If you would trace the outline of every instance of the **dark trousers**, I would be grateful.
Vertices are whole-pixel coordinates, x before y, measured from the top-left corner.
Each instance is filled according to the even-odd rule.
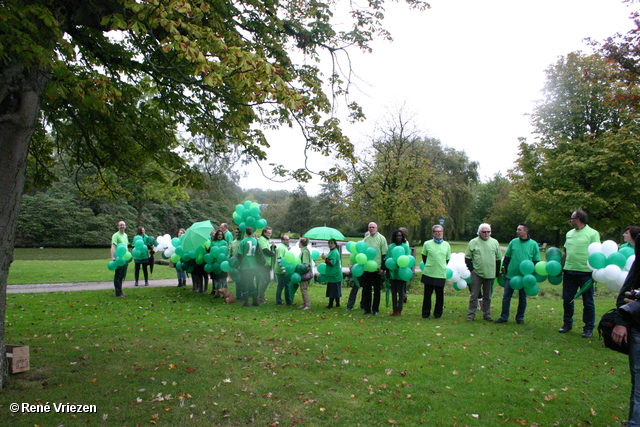
[[[359,278],[354,278],[354,282],[350,291],[347,303],[347,309],[350,310],[354,307],[359,289],[358,285],[355,282],[355,280],[359,280]]]
[[[424,286],[424,290],[422,310],[422,318],[429,318],[431,313],[432,299],[432,295],[434,291],[436,296],[435,301],[435,306],[433,310],[433,314],[435,318],[439,318],[443,315],[444,295],[444,286],[434,286],[433,284],[425,283]]]
[[[136,283],[139,279],[139,276],[140,268],[142,265],[143,275],[145,282],[148,282],[148,264],[146,260],[142,263],[135,262],[134,276]]]
[[[402,310],[403,306],[406,281],[391,279],[390,282],[391,286],[390,287],[392,298],[392,305],[394,310],[397,309]]]
[[[576,273],[568,271],[564,271],[563,278],[563,289],[562,293],[564,313],[563,320],[565,325],[573,326],[573,317],[575,308],[573,300],[577,292],[587,281],[591,279],[591,275],[587,273]],[[592,286],[581,295],[583,303],[583,313],[584,331],[593,331],[595,324],[595,313],[594,290],[594,286]]]
[[[502,304],[502,309],[500,319],[504,320],[508,320],[510,311],[510,305],[511,301],[514,291],[510,284],[510,279],[507,279],[505,283]],[[516,321],[523,321],[526,308],[527,304],[527,297],[526,293],[523,288],[519,290],[518,305],[517,311],[515,317]]]
[[[381,293],[382,276],[376,272],[364,272],[361,278],[362,291],[361,306],[366,313],[378,312],[380,303]]]
[[[249,304],[249,298],[253,298],[253,304],[256,305],[258,304],[258,294],[257,289],[254,283],[256,282],[260,271],[256,268],[252,269],[241,270],[241,279],[242,284],[241,297],[245,306]]]
[[[258,298],[261,303],[265,300],[265,295],[269,284],[271,280],[271,268],[268,266],[259,266],[258,269],[257,282]]]
[[[123,294],[122,289],[122,282],[125,280],[128,266],[129,265],[125,263],[123,266],[119,267],[115,270],[114,277],[114,282],[115,294],[116,296],[120,296]]]

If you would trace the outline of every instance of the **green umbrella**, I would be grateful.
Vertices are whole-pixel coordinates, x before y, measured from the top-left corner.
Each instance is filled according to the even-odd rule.
[[[313,228],[304,234],[304,237],[321,240],[328,240],[332,239],[339,240],[345,240],[344,235],[339,231],[333,228],[324,226],[322,227],[317,227]]]
[[[182,240],[182,244],[183,250],[187,251],[191,251],[195,250],[205,242],[210,239],[210,235],[214,228],[210,220],[205,221],[197,222],[187,229]]]
[[[576,299],[586,291],[593,285],[593,280],[591,279],[589,279],[581,288],[577,293],[575,297],[574,296],[574,300]]]

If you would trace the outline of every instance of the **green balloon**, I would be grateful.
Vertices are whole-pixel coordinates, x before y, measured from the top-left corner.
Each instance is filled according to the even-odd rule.
[[[539,292],[539,286],[537,283],[533,285],[534,286],[524,288],[525,292],[528,296],[536,296]]]
[[[523,260],[520,264],[519,268],[522,275],[526,277],[527,275],[531,275],[533,273],[534,269],[534,263],[530,260]]]
[[[397,263],[398,267],[403,268],[405,268],[409,266],[410,260],[408,256],[404,255],[403,255],[398,258],[397,259]]]
[[[367,262],[367,255],[363,253],[358,253],[356,256],[356,262],[361,265],[365,265]]]
[[[550,276],[546,279],[553,285],[558,285],[562,283],[562,276]]]
[[[370,272],[376,272],[378,269],[378,264],[376,261],[372,260],[368,260],[364,265],[364,267],[365,271]]]
[[[112,260],[113,261],[109,261],[107,266],[109,270],[113,271],[117,269],[118,266],[117,266],[116,262]]]
[[[601,252],[595,252],[588,256],[588,261],[592,268],[597,269],[601,269],[607,266],[607,257]]]
[[[323,263],[324,264],[320,264],[317,266],[317,270],[320,275],[322,275],[326,274],[327,265]]]
[[[404,267],[399,269],[399,276],[401,280],[405,281],[409,281],[411,280],[413,276],[413,272],[410,268],[406,267]]]
[[[115,255],[120,256],[125,256],[123,255],[127,252],[127,248],[125,244],[121,243],[119,243],[116,248],[115,253]]]
[[[618,253],[622,254],[623,255],[627,258],[628,258],[632,255],[634,255],[634,249],[630,247],[623,247],[625,248],[621,248]]]
[[[562,252],[557,248],[553,247],[546,249],[546,260],[549,261],[554,260],[560,263],[562,260]]]
[[[541,261],[535,264],[535,272],[539,274],[540,275],[546,276],[548,274],[546,269],[547,263],[546,261]]]
[[[302,279],[301,278],[300,274],[299,274],[295,272],[293,273],[292,274],[290,280],[291,283],[296,284],[300,283]]]
[[[385,265],[388,270],[394,270],[398,268],[398,266],[394,258],[386,258],[385,261]]]
[[[361,277],[364,272],[364,266],[360,264],[355,264],[352,268],[352,275],[355,277]]]
[[[555,276],[559,275],[562,271],[562,267],[560,263],[560,262],[553,260],[555,261],[548,261],[546,266],[547,272],[549,276]]]
[[[522,282],[525,289],[530,288],[537,285],[536,277],[530,274],[526,274],[522,279]]]
[[[451,268],[447,268],[446,271],[446,280],[450,280],[452,278],[453,274],[453,270]],[[423,265],[422,270],[424,270],[424,266]],[[422,262],[421,265],[423,264]]]
[[[509,284],[510,287],[515,290],[519,290],[523,288],[524,287],[523,278],[522,276],[515,276],[510,279]]]
[[[610,255],[609,256],[606,261],[607,265],[616,265],[620,267],[620,268],[624,268],[625,267],[627,258],[621,253],[617,252]]]
[[[296,257],[295,256],[292,252],[289,252],[285,253],[284,260],[288,263],[292,265]]]
[[[367,243],[363,241],[360,241],[356,243],[356,251],[359,253],[364,253],[368,247]]]

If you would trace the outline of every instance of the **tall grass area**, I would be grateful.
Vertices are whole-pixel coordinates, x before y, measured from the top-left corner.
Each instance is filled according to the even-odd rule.
[[[576,328],[565,335],[556,331],[562,324],[561,289],[544,283],[540,296],[530,298],[524,326],[513,322],[516,300],[512,301],[512,316],[509,323],[499,325],[480,320],[465,322],[468,291],[455,292],[448,285],[442,319],[421,319],[422,286],[414,279],[408,303],[401,317],[390,317],[384,307],[379,316],[363,316],[360,310],[345,312],[347,289],[343,290],[342,308],[326,309],[325,287],[314,283],[310,288],[313,310],[274,305],[274,283],[267,294],[269,304],[247,308],[174,287],[130,289],[127,298],[114,298],[112,290],[7,295],[6,343],[30,345],[32,370],[12,376],[8,389],[0,392],[1,425],[14,426],[96,425],[113,426],[157,425],[174,426],[387,426],[593,426],[620,426],[626,415],[630,384],[626,357],[603,347],[598,338],[581,339],[581,303],[576,311]],[[97,414],[10,413],[10,403],[47,403],[97,404]],[[614,295],[599,287],[596,302],[599,315],[614,306]],[[497,317],[503,290],[495,288],[493,314]]]

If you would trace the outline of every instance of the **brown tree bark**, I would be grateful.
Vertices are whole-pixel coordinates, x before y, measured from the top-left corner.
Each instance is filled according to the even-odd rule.
[[[52,77],[40,68],[24,69],[17,63],[2,70],[2,83],[0,87],[0,390],[8,383],[8,367],[5,356],[5,336],[4,331],[6,311],[6,293],[9,268],[12,262],[17,222],[25,179],[25,174],[29,144],[36,125],[36,121],[40,108],[41,98],[45,85]]]

